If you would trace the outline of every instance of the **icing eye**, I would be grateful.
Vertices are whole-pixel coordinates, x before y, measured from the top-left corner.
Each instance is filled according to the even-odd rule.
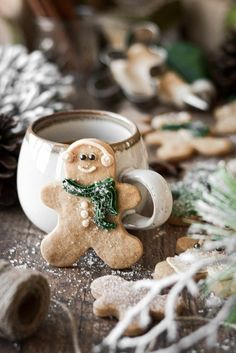
[[[195,249],[200,249],[201,247],[202,246],[198,243],[195,243],[194,246]]]
[[[220,247],[215,249],[217,250],[215,251],[222,252],[226,249],[224,247]]]
[[[95,160],[96,158],[95,154],[92,153],[88,155],[88,159],[91,160]]]
[[[80,160],[86,160],[87,158],[88,157],[84,154],[82,152],[79,156]]]

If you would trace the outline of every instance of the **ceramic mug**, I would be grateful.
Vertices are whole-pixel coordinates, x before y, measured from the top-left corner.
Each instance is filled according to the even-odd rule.
[[[128,229],[149,229],[159,226],[165,222],[170,215],[172,207],[172,196],[168,185],[161,175],[148,169],[147,153],[143,141],[135,124],[124,117],[111,112],[92,110],[78,110],[58,113],[38,119],[28,128],[22,144],[18,163],[17,184],[19,199],[23,209],[28,218],[39,228],[48,233],[56,226],[57,218],[55,211],[47,207],[42,203],[40,195],[43,187],[53,181],[60,181],[64,180],[63,160],[62,156],[69,144],[82,138],[97,138],[110,144],[115,153],[118,181],[133,183],[139,187],[142,198],[141,204],[137,210],[131,210],[124,215],[123,222]],[[145,207],[148,197],[152,197],[153,211],[150,217],[143,216],[138,212]]]

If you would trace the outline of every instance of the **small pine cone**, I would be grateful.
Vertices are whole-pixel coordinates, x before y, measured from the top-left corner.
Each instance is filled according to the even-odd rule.
[[[16,186],[16,177],[17,157],[19,149],[20,141],[19,137],[13,133],[14,126],[15,128],[18,122],[8,115],[0,114],[0,208],[13,205],[17,199]]]
[[[213,58],[210,60],[210,64],[209,66],[211,71],[212,77],[219,90],[220,94],[224,96],[228,96],[236,93],[236,30],[231,30],[226,37],[220,48]]]

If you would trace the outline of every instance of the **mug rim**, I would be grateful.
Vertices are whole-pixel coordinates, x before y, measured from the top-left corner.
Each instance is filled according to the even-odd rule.
[[[134,122],[123,116],[119,114],[104,110],[88,109],[74,109],[76,110],[71,110],[59,112],[44,116],[38,119],[31,123],[27,129],[26,135],[32,134],[37,138],[46,142],[52,144],[58,149],[62,149],[68,148],[69,144],[58,142],[41,137],[38,133],[41,129],[49,126],[56,122],[60,122],[72,120],[77,120],[83,116],[85,117],[90,116],[95,117],[99,119],[108,118],[121,125],[127,128],[130,132],[131,136],[125,139],[118,142],[108,144],[113,148],[114,151],[121,151],[130,147],[135,144],[140,140],[141,136],[139,131],[137,127]]]

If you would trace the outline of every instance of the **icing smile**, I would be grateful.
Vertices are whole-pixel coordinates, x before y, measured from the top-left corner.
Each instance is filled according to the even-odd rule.
[[[91,173],[95,171],[96,170],[96,166],[92,166],[89,168],[85,168],[79,165],[78,164],[78,168],[81,172],[86,173]]]

